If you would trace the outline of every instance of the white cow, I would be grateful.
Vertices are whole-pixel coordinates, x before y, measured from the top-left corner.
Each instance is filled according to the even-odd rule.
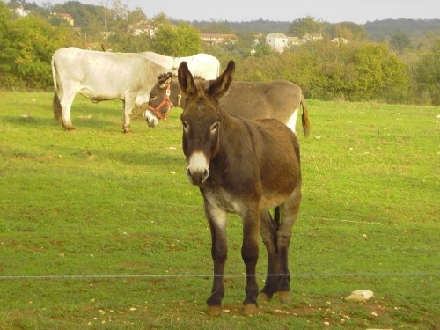
[[[140,54],[146,57],[150,60],[160,65],[164,66],[167,70],[172,72],[176,77],[177,71],[181,62],[187,62],[188,68],[192,74],[196,77],[200,77],[209,80],[215,79],[218,77],[220,69],[220,63],[216,57],[212,55],[202,53],[190,56],[180,57],[175,57],[163,55],[148,51]]]
[[[55,91],[53,106],[55,119],[62,119],[62,126],[67,129],[73,129],[70,114],[71,105],[77,93],[81,94],[96,103],[102,100],[121,99],[123,103],[123,119],[122,128],[124,132],[130,132],[129,117],[135,106],[139,106],[148,102],[151,88],[156,84],[158,75],[167,71],[164,67],[149,60],[140,54],[103,52],[87,50],[76,48],[61,48],[56,51],[52,58],[52,68]]]

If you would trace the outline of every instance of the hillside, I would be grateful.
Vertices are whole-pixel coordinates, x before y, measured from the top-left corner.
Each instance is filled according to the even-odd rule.
[[[363,25],[361,25],[365,30],[370,40],[377,41],[388,39],[393,35],[397,33],[403,33],[412,39],[418,39],[423,38],[428,31],[438,31],[440,34],[440,19],[405,19],[389,19],[370,21]],[[242,22],[221,21],[215,22],[219,25],[227,27],[234,32],[239,32],[246,31],[257,32],[266,34],[272,32],[277,32],[288,33],[292,22],[271,21],[260,19],[252,21]],[[213,22],[205,21],[192,21],[191,24],[198,28],[211,24]],[[334,24],[328,23],[329,27]]]
[[[401,33],[408,35],[411,39],[421,38],[429,31],[437,31],[440,35],[440,19],[386,19],[384,20],[376,20],[363,25],[370,39],[374,41],[380,41],[389,38],[392,34]]]

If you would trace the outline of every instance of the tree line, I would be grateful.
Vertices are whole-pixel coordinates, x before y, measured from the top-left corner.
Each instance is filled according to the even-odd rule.
[[[305,33],[319,32],[325,37],[319,41],[312,41],[286,49],[281,53],[271,50],[265,42],[256,43],[255,31],[234,30],[224,22],[193,22],[177,21],[167,18],[164,12],[148,20],[141,9],[129,10],[121,0],[114,0],[111,8],[103,6],[84,5],[76,1],[42,7],[33,4],[29,7],[24,0],[14,0],[7,5],[0,0],[0,90],[52,90],[53,84],[50,62],[54,51],[63,47],[95,48],[118,52],[140,52],[148,50],[167,55],[186,56],[201,52],[209,53],[219,58],[223,68],[230,59],[237,63],[235,79],[245,81],[268,81],[276,79],[285,79],[297,83],[305,92],[306,97],[320,99],[371,100],[393,103],[422,104],[440,105],[440,41],[438,30],[424,34],[423,44],[415,44],[407,34],[396,32],[387,40],[371,41],[363,26],[350,22],[332,24],[307,17],[294,20],[289,24],[289,34],[300,36]],[[228,40],[218,45],[209,45],[201,42],[200,32],[234,33],[238,40]],[[21,4],[33,10],[27,17],[17,17],[11,9]],[[147,22],[155,28],[154,35],[133,33]],[[76,27],[71,27],[66,20],[49,13],[53,12],[68,13],[74,18]],[[345,42],[333,42],[335,37]]]

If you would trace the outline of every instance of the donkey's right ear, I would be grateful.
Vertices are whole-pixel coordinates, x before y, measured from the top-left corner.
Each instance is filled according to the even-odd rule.
[[[163,89],[165,88],[171,83],[173,74],[171,73],[173,72],[167,72],[163,77],[159,77],[159,81],[158,82],[159,88]]]
[[[185,95],[188,96],[192,95],[197,92],[196,85],[195,87],[194,79],[190,71],[189,70],[186,62],[181,62],[179,67],[178,74],[178,78],[180,87],[180,91]]]
[[[172,72],[168,72],[167,75],[166,79],[165,80],[165,84],[167,85],[171,83],[172,82],[173,74]]]

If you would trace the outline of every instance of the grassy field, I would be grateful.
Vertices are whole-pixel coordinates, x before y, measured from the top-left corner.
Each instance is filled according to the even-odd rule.
[[[276,297],[269,303],[260,305],[258,314],[245,317],[241,313],[244,290],[244,265],[240,256],[241,220],[231,215],[228,225],[229,245],[224,312],[220,317],[210,318],[205,312],[212,281],[209,229],[203,213],[200,192],[186,180],[178,109],[174,109],[168,120],[151,130],[142,120],[132,121],[133,134],[121,134],[121,102],[109,101],[94,105],[79,96],[72,107],[73,131],[64,131],[53,118],[50,93],[0,93],[0,329],[345,329],[440,329],[440,227],[439,223],[440,163],[440,108],[308,100],[312,131],[310,138],[300,137],[304,188],[300,216],[291,240],[292,304],[282,306]],[[364,303],[346,301],[345,297],[358,288],[372,290],[375,297]],[[265,252],[262,245],[257,278],[262,286],[266,268]]]

